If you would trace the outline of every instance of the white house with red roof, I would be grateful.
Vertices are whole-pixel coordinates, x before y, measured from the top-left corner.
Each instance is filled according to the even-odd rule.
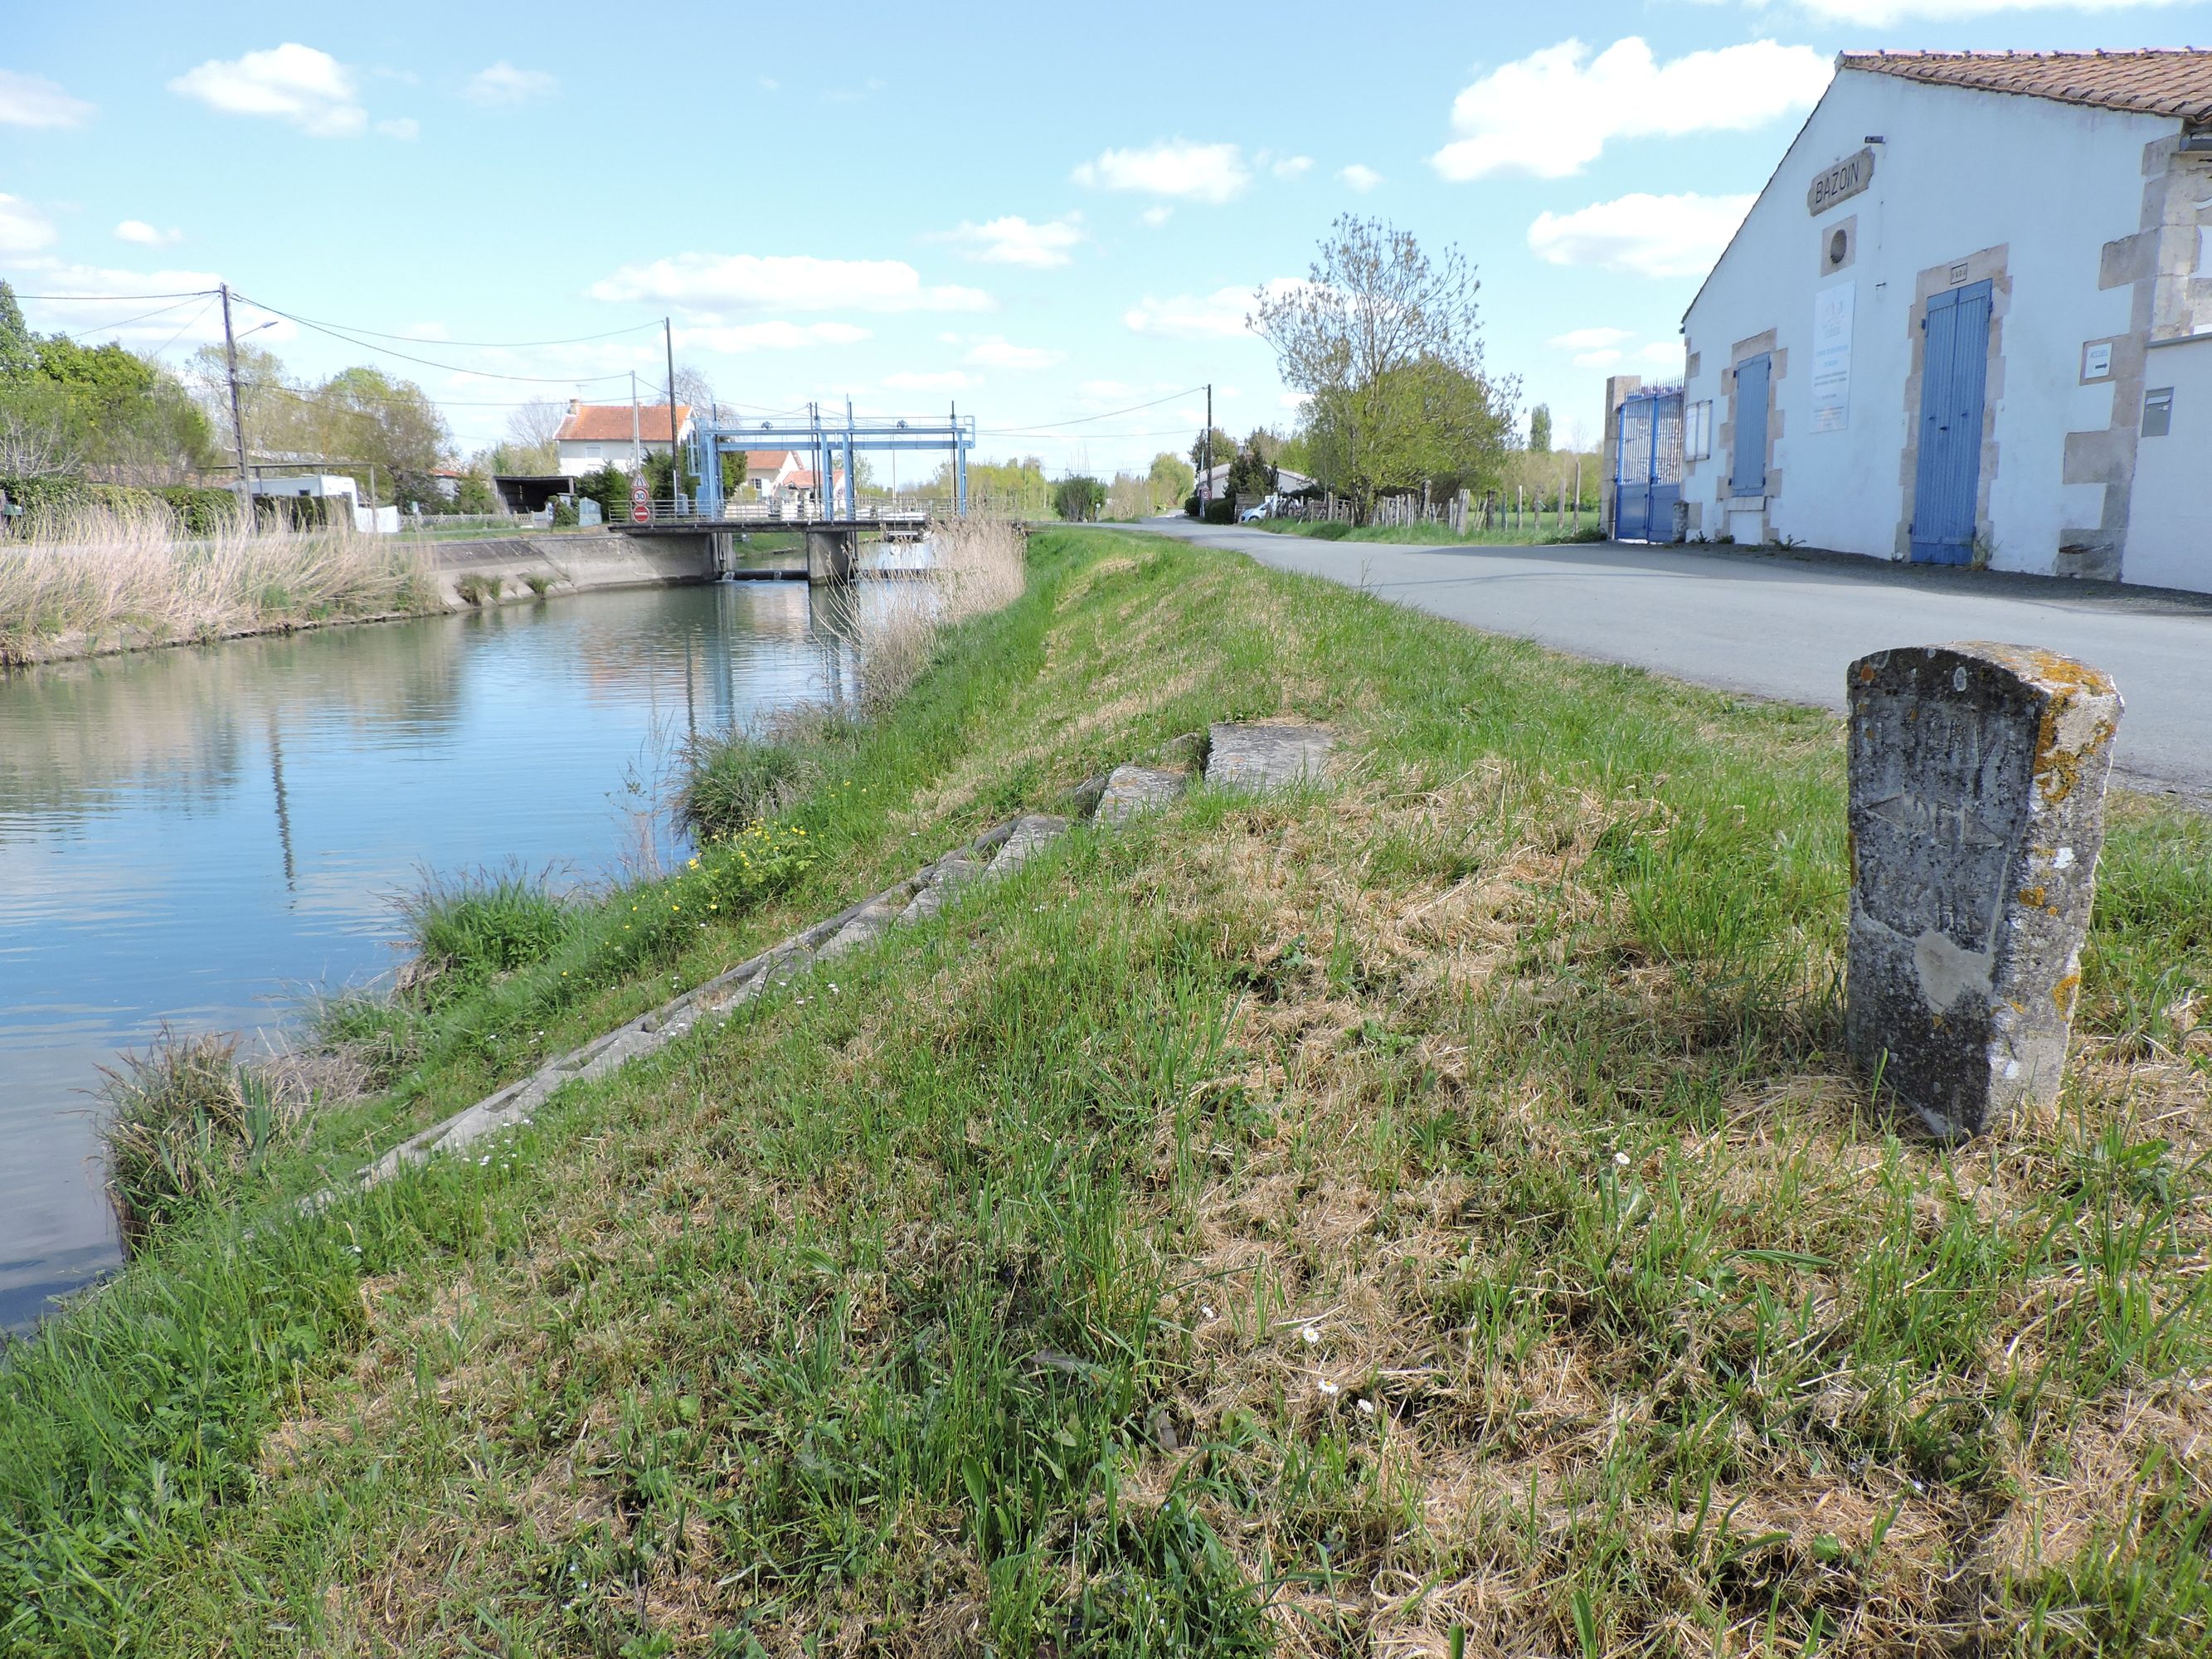
[[[669,405],[664,404],[586,404],[571,398],[568,412],[555,436],[557,473],[576,476],[611,465],[627,473],[637,452],[667,454],[671,447]],[[680,404],[675,409],[677,441],[688,439],[692,430],[691,410]]]

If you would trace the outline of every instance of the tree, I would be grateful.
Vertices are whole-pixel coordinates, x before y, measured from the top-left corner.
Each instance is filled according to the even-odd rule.
[[[1260,289],[1249,325],[1273,347],[1284,381],[1308,395],[1307,430],[1317,465],[1363,507],[1379,490],[1480,476],[1503,455],[1516,384],[1491,382],[1484,372],[1474,270],[1455,247],[1432,261],[1412,235],[1380,222],[1346,215],[1335,221],[1304,283],[1279,292]]]
[[[1530,410],[1528,449],[1535,454],[1549,454],[1553,442],[1553,425],[1551,413],[1547,404],[1537,404]]]
[[[1075,475],[1061,480],[1053,489],[1053,502],[1054,513],[1061,520],[1073,522],[1090,521],[1106,501],[1107,489],[1097,478],[1083,475]]]
[[[28,330],[11,285],[0,279],[0,380],[15,380],[34,374],[40,363],[36,337]]]
[[[499,447],[495,469],[501,472],[544,475],[553,473],[557,464],[556,436],[568,412],[565,405],[550,398],[532,398],[510,411],[506,425],[507,442]]]
[[[1154,457],[1148,471],[1149,502],[1152,512],[1163,511],[1178,503],[1191,492],[1195,480],[1195,470],[1174,453],[1162,452]]]

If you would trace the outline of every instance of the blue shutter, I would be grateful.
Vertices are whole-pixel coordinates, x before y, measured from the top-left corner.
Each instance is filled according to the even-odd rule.
[[[1732,496],[1763,496],[1765,491],[1765,462],[1771,357],[1763,354],[1737,365],[1735,373],[1733,461],[1729,492]]]

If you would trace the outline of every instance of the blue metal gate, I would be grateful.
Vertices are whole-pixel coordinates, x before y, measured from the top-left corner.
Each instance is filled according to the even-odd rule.
[[[1991,283],[1984,281],[1931,296],[1921,323],[1924,334],[1923,391],[1911,540],[1912,560],[1953,565],[1970,563],[1976,530],[1978,469],[1982,441]]]
[[[1620,540],[1671,540],[1674,504],[1680,500],[1682,470],[1682,391],[1654,388],[1630,393],[1617,412],[1613,538]]]

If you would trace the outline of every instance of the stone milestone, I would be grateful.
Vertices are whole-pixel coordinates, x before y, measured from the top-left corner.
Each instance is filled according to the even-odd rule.
[[[2103,830],[2104,800],[2122,700],[2106,675],[2076,661],[2030,647],[1974,642],[1877,652],[1848,670],[1851,891],[1845,1036],[1854,1062],[1880,1079],[1881,1095],[1911,1109],[1932,1132],[1947,1138],[1974,1133],[2013,1106],[2052,1101],[2061,1084]]]

